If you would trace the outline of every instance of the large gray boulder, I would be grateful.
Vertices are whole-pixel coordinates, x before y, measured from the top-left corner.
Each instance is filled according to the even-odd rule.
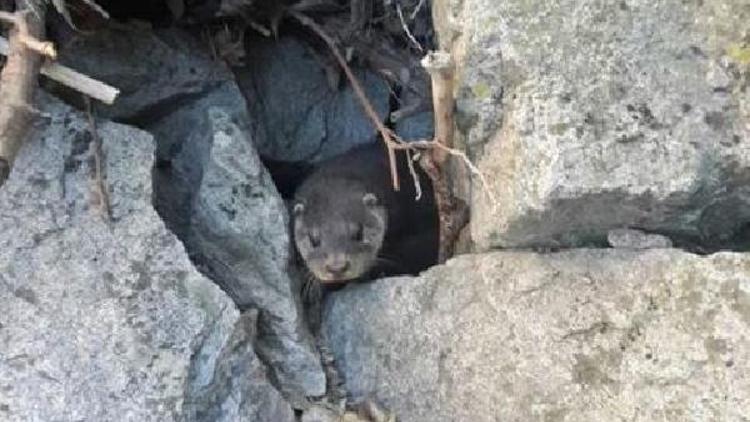
[[[746,0],[686,1],[626,1],[568,0],[549,2],[474,0],[436,0],[433,5],[441,47],[451,50],[458,61],[457,116],[460,138],[472,153],[497,199],[494,204],[478,184],[473,187],[471,232],[478,248],[603,244],[609,229],[629,227],[669,234],[706,244],[725,245],[750,218],[750,103],[745,89],[750,53],[746,43],[750,6]]]
[[[324,317],[324,331],[353,401],[372,397],[396,413],[401,420],[413,422],[462,421],[654,421],[745,420],[750,410],[750,256],[726,253],[703,257],[668,249],[643,251],[581,250],[546,255],[527,252],[504,252],[460,256],[415,278],[393,278],[347,288],[331,295]]]
[[[207,108],[200,113],[206,117],[211,136],[192,145],[185,144],[184,150],[206,147],[206,157],[191,205],[190,224],[186,241],[196,261],[205,264],[205,272],[221,282],[222,286],[241,307],[254,307],[262,310],[259,320],[261,328],[257,351],[266,363],[273,369],[276,382],[283,391],[298,400],[305,396],[322,396],[325,392],[325,376],[312,338],[302,317],[299,280],[292,278],[289,226],[286,207],[251,143],[249,134],[240,120],[234,120],[220,108],[204,103]],[[174,163],[183,167],[195,166],[195,162],[180,156]]]
[[[264,367],[253,352],[254,314],[241,315],[229,297],[193,268],[181,243],[166,227],[151,205],[151,175],[155,149],[151,135],[131,127],[99,121],[97,133],[102,143],[104,183],[111,209],[109,216],[100,205],[94,169],[93,139],[85,117],[48,97],[42,97],[42,116],[21,152],[8,181],[0,189],[0,381],[0,421],[100,420],[104,421],[294,421],[293,411],[266,378]]]
[[[258,120],[248,114],[246,102],[230,70],[213,56],[206,46],[184,31],[173,29],[153,31],[132,26],[102,30],[94,36],[77,39],[62,55],[77,59],[73,64],[95,77],[112,83],[123,90],[123,96],[111,107],[100,107],[105,115],[135,123],[153,134],[156,142],[155,197],[156,208],[169,227],[184,243],[191,257],[201,271],[221,286],[241,309],[253,308],[261,310],[258,318],[259,332],[257,352],[272,371],[274,382],[290,397],[300,403],[303,396],[321,396],[325,391],[325,378],[310,335],[301,317],[298,283],[290,277],[288,272],[290,250],[286,208],[255,149],[254,143],[263,144],[263,140],[251,137],[251,128]]]

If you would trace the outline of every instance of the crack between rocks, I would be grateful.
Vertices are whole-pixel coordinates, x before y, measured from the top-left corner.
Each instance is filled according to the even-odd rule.
[[[226,82],[222,81],[216,81],[206,85],[206,86],[197,92],[178,94],[164,99],[150,106],[145,108],[133,116],[120,120],[121,123],[133,126],[148,131],[148,127],[177,111],[198,100],[208,96],[213,91],[221,87]]]

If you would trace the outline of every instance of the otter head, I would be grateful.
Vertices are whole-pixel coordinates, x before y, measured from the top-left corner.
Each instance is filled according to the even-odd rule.
[[[366,274],[375,263],[386,232],[387,213],[385,208],[374,193],[354,194],[337,196],[330,201],[305,198],[297,200],[293,208],[294,219],[293,229],[296,247],[309,269],[322,283],[335,283],[356,279]]]

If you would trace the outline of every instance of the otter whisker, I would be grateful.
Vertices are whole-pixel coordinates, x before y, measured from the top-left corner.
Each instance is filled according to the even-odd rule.
[[[377,264],[381,264],[398,265],[398,263],[396,259],[385,257],[384,257],[379,256],[375,258],[375,260]]]
[[[394,261],[398,261],[401,257],[397,255],[393,255],[385,253],[382,252],[384,251],[380,251],[380,252],[377,256],[378,258],[382,258],[387,259]]]

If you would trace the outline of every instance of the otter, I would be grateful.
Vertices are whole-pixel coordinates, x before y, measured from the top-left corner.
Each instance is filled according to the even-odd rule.
[[[428,177],[415,165],[420,174],[422,193],[420,200],[415,199],[415,188],[408,169],[405,154],[398,153],[398,167],[402,182],[400,191],[393,190],[385,147],[379,143],[369,143],[323,162],[312,171],[296,190],[293,205],[293,234],[296,247],[307,268],[323,284],[336,284],[365,279],[371,275],[416,274],[434,263],[437,258],[438,217]]]

